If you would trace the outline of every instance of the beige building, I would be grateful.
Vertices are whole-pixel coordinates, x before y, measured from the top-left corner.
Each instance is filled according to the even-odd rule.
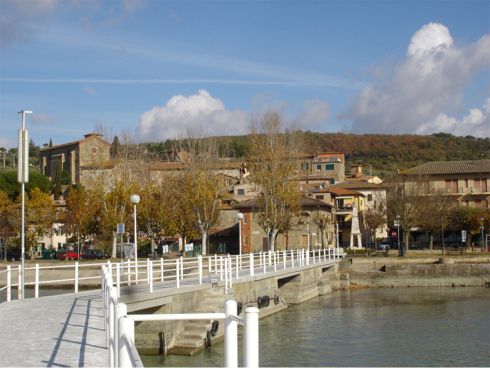
[[[443,193],[452,197],[462,206],[467,206],[490,209],[490,160],[472,160],[470,161],[441,161],[429,162],[407,170],[400,172],[400,176],[409,182],[423,183],[428,193]]]
[[[84,135],[84,139],[76,141],[41,149],[41,173],[53,180],[58,170],[67,173],[70,179],[70,184],[81,184],[84,171],[99,168],[110,163],[110,144],[104,140],[100,134],[91,133]]]

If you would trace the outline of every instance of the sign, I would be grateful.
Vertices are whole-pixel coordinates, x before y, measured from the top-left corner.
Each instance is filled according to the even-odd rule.
[[[118,223],[117,225],[117,229],[116,233],[120,235],[124,234],[125,232],[125,224],[123,223]]]
[[[188,243],[190,244],[185,244],[185,251],[188,252],[193,251],[193,243]]]
[[[461,235],[462,243],[466,242],[467,235],[467,231],[466,230],[462,230],[461,233]]]
[[[400,221],[398,220],[394,220],[394,226],[396,227],[400,226]]]
[[[169,246],[167,245],[163,245],[162,248],[162,254],[167,254],[169,251]]]

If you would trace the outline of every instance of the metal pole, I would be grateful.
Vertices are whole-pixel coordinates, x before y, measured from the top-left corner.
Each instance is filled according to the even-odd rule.
[[[225,367],[238,367],[238,350],[237,346],[238,342],[237,333],[237,322],[233,320],[230,316],[237,316],[237,305],[236,301],[232,300],[226,300],[224,308],[225,310],[224,333],[225,345]]]
[[[241,230],[242,224],[242,220],[243,219],[239,218],[239,255],[241,260],[242,252],[242,237]]]
[[[247,307],[244,311],[245,315],[244,332],[244,363],[244,367],[251,368],[259,367],[259,309],[254,307]]]
[[[137,219],[136,204],[134,204],[134,254],[136,275],[135,279],[137,285],[138,282],[138,265],[137,246]]]

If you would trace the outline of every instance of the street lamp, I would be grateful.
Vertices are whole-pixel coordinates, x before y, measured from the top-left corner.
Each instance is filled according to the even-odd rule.
[[[481,228],[481,236],[482,246],[482,250],[483,252],[485,248],[484,235],[484,223],[485,219],[484,218],[480,218]]]
[[[395,226],[397,226],[397,240],[399,252],[399,256],[403,256],[403,250],[400,245],[400,216],[398,215],[396,215],[395,220]]]
[[[24,299],[25,252],[25,185],[29,180],[29,147],[28,130],[26,129],[25,118],[25,114],[32,114],[32,111],[22,110],[18,114],[22,114],[22,129],[19,130],[18,137],[18,171],[17,180],[21,185],[21,252],[20,291],[20,299]]]
[[[133,215],[134,221],[134,258],[135,262],[136,278],[136,283],[138,280],[138,270],[137,249],[137,217],[136,206],[140,201],[140,196],[137,194],[132,194],[130,198],[131,203],[133,203],[134,207],[134,211]]]
[[[239,212],[237,215],[239,222],[239,251],[240,261],[241,263],[242,249],[242,237],[241,230],[242,232],[241,226],[242,228],[242,222],[244,218],[244,216],[243,214]]]

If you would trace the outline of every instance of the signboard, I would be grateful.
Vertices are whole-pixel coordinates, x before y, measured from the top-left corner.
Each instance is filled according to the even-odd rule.
[[[462,244],[463,243],[467,242],[466,241],[467,236],[467,232],[466,230],[462,230],[461,233]]]
[[[116,233],[119,235],[121,235],[125,233],[125,224],[123,223],[118,223],[117,225],[117,229]]]
[[[193,251],[193,243],[188,243],[190,244],[185,244],[185,251],[188,252]]]
[[[396,227],[400,226],[400,221],[398,220],[394,220],[394,226]]]
[[[169,251],[169,246],[167,245],[163,245],[162,248],[162,254],[167,254]]]

